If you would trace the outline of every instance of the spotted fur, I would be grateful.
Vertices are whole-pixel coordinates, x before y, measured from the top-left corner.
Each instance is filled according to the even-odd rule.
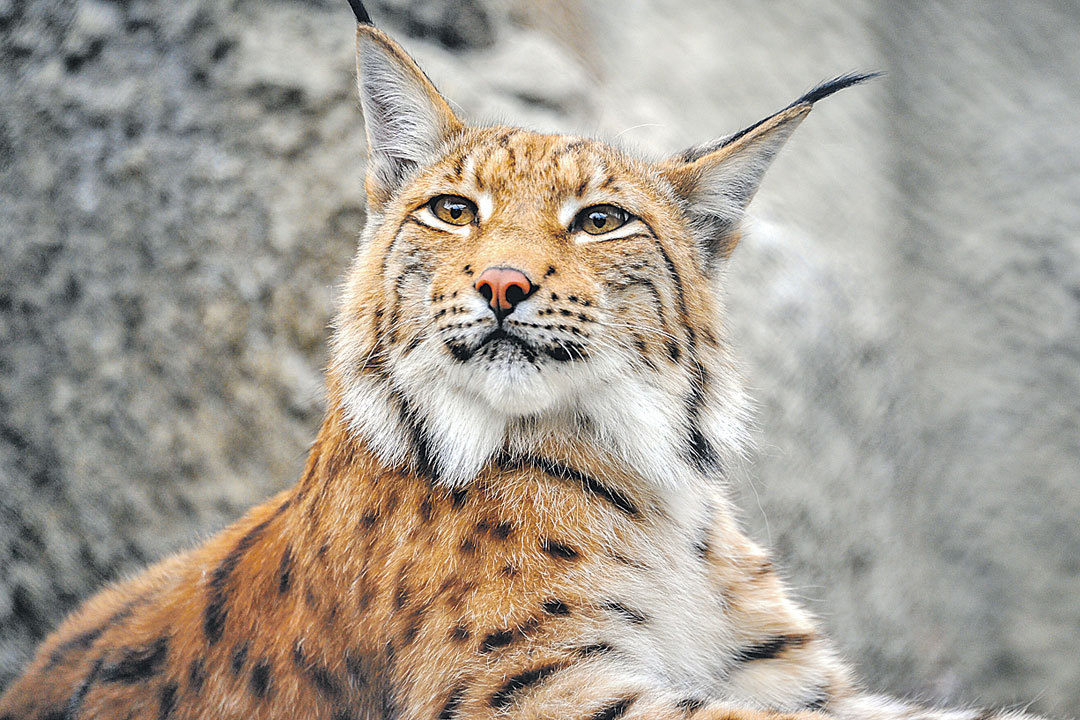
[[[92,598],[44,643],[24,674],[0,701],[0,718],[305,718],[393,720],[477,720],[491,718],[790,720],[818,718],[982,720],[1019,714],[933,711],[863,694],[812,619],[791,600],[766,553],[739,530],[719,479],[747,446],[745,400],[723,331],[721,302],[724,265],[738,239],[738,222],[769,162],[815,101],[860,78],[840,78],[737,134],[661,162],[644,160],[592,139],[463,124],[407,55],[378,29],[358,29],[358,67],[371,156],[367,182],[369,217],[335,325],[328,385],[329,408],[300,481],[197,549],[177,556]],[[500,322],[474,284],[489,267],[513,267],[528,277],[531,292]],[[587,236],[574,223],[579,212],[598,203],[619,206],[632,220],[603,236]],[[475,203],[475,221],[459,226],[438,220],[428,202],[447,193]]]

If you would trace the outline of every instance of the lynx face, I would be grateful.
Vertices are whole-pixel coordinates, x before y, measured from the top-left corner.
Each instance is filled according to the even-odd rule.
[[[337,323],[331,378],[343,395],[351,424],[390,462],[412,462],[450,485],[470,480],[490,458],[584,436],[662,485],[688,472],[714,473],[724,455],[739,452],[745,441],[741,391],[722,340],[719,302],[722,266],[738,240],[737,224],[772,157],[809,110],[812,99],[800,102],[731,137],[659,162],[644,161],[597,141],[500,127],[466,128],[411,59],[392,40],[368,25],[358,29],[358,71],[370,149],[368,176],[369,218]]]
[[[429,168],[403,188],[388,206],[358,268],[369,292],[361,303],[382,310],[373,334],[382,340],[392,375],[409,385],[444,384],[482,402],[485,412],[516,419],[578,408],[599,387],[628,375],[678,375],[680,357],[686,350],[677,298],[681,284],[668,268],[698,277],[685,219],[675,210],[675,200],[654,169],[593,141],[500,128],[469,131]],[[710,294],[695,294],[694,302],[703,319],[713,310]]]

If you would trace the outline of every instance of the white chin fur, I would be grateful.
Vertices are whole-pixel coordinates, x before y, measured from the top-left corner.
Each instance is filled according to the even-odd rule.
[[[412,457],[414,434],[402,412],[411,412],[426,441],[428,458],[440,482],[452,487],[468,483],[500,452],[510,447],[516,452],[540,452],[534,444],[560,437],[591,442],[605,455],[620,459],[656,487],[675,487],[698,477],[687,459],[686,379],[676,374],[666,377],[642,374],[616,351],[595,354],[587,360],[562,363],[546,360],[538,367],[527,362],[456,361],[436,339],[425,340],[409,353],[391,358],[386,367],[392,368],[389,379],[351,372],[339,362],[334,364],[343,381],[345,411],[351,425],[387,463],[398,465]],[[726,402],[727,395],[740,396],[728,383],[720,383],[703,409],[701,427],[723,457],[738,453],[745,444],[745,427],[739,402]],[[526,417],[537,421],[531,425],[544,431],[523,435],[517,420]],[[584,426],[574,423],[574,417],[588,419]],[[395,397],[407,399],[407,409]]]

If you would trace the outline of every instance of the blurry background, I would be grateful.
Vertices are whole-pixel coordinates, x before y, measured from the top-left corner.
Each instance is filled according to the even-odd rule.
[[[1038,711],[1076,716],[1080,695],[1080,104],[1080,6],[1067,0],[988,0],[786,3],[758,0],[371,0],[371,13],[403,42],[467,117],[613,136],[630,147],[664,153],[736,130],[784,105],[819,80],[853,69],[888,71],[885,79],[823,101],[799,130],[767,178],[729,273],[731,327],[760,408],[760,454],[734,488],[753,536],[775,547],[800,599],[816,612],[872,687],[948,701],[1028,702]],[[319,421],[327,322],[363,216],[364,135],[353,88],[353,20],[344,0],[0,0],[0,688],[9,682],[36,643],[77,602],[109,581],[214,532],[264,496],[294,482]]]

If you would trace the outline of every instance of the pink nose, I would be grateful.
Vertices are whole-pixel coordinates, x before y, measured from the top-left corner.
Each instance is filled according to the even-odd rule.
[[[475,284],[475,288],[484,299],[488,301],[500,320],[511,313],[515,307],[532,293],[534,287],[524,273],[516,269],[504,267],[490,267],[481,273]]]

